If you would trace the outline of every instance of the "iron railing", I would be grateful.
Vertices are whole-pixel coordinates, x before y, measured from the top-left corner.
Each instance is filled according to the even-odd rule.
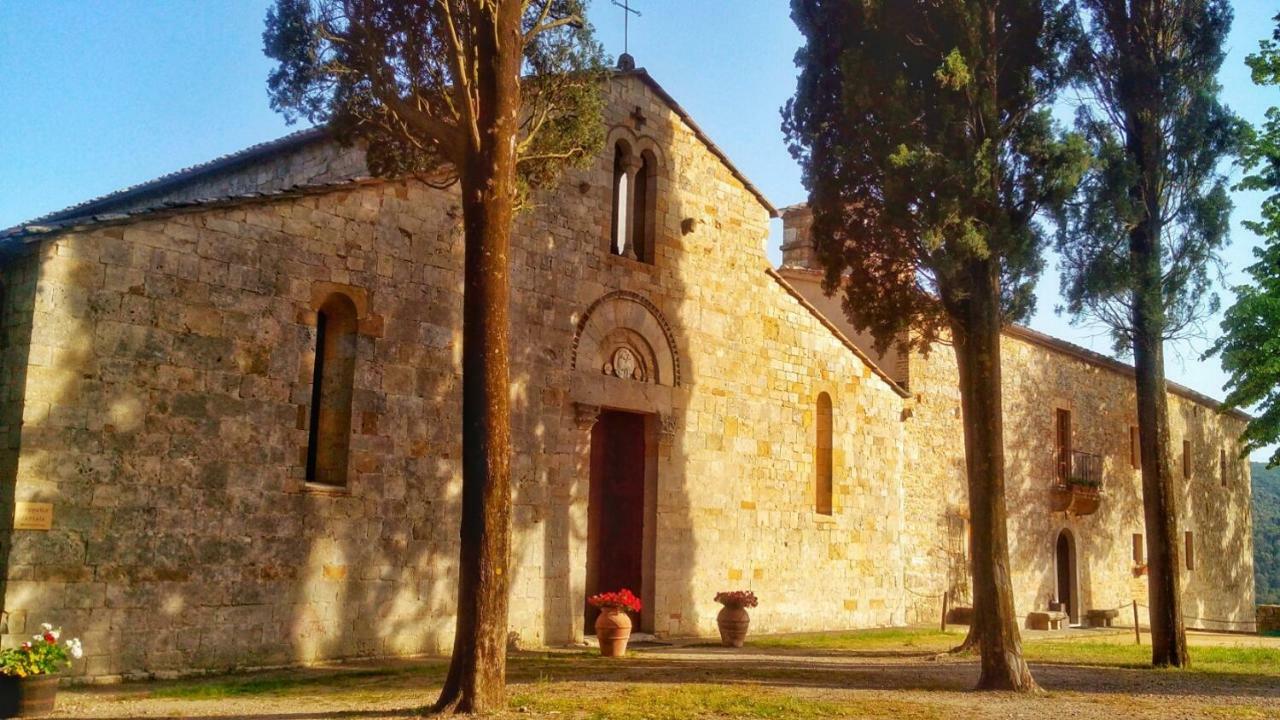
[[[1057,472],[1057,480],[1059,485],[1091,489],[1098,489],[1102,486],[1103,474],[1103,459],[1101,455],[1078,451],[1072,451],[1069,456],[1064,455],[1059,458]]]

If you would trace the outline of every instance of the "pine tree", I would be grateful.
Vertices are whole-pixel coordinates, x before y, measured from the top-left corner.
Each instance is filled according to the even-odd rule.
[[[1075,24],[1072,71],[1086,98],[1078,113],[1076,126],[1087,137],[1095,159],[1078,199],[1062,217],[1059,243],[1067,308],[1074,317],[1099,321],[1110,329],[1119,349],[1133,352],[1149,571],[1149,597],[1154,665],[1188,665],[1179,584],[1178,489],[1172,469],[1164,363],[1164,341],[1183,336],[1218,305],[1212,287],[1219,251],[1227,239],[1230,203],[1218,163],[1231,152],[1238,132],[1234,118],[1219,100],[1216,76],[1224,55],[1222,44],[1233,18],[1227,0],[1079,0]]]
[[[290,118],[303,117],[329,126],[340,140],[367,139],[369,169],[380,176],[414,176],[436,186],[460,186],[465,247],[463,317],[462,495],[457,619],[452,660],[437,711],[482,712],[504,708],[511,508],[508,332],[509,242],[514,215],[529,189],[551,183],[566,164],[594,158],[603,141],[601,77],[602,54],[583,18],[581,0],[278,0],[268,15],[264,41],[267,54],[279,62],[268,81],[272,105]]]
[[[972,535],[974,618],[971,634],[981,649],[980,688],[1034,691],[1037,687],[1022,656],[1010,579],[1005,503],[1000,348],[1001,326],[1027,316],[1034,307],[1033,283],[1043,266],[1042,250],[1050,239],[1036,218],[1068,198],[1085,166],[1083,141],[1060,135],[1047,109],[1061,82],[1058,52],[1061,36],[1057,3],[1045,0],[907,0],[871,3],[860,0],[792,0],[792,16],[807,42],[796,55],[801,72],[795,97],[784,107],[784,127],[794,156],[801,162],[814,216],[813,233],[828,292],[841,291],[855,327],[872,333],[882,347],[907,336],[910,346],[926,349],[945,336],[955,349],[959,372]]]

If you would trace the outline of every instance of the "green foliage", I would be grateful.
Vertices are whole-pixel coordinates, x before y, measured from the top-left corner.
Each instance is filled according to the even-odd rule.
[[[1261,221],[1245,221],[1246,227],[1263,237],[1263,245],[1252,250],[1257,261],[1247,269],[1253,284],[1235,287],[1236,301],[1225,313],[1221,326],[1223,334],[1207,354],[1220,354],[1224,369],[1229,374],[1225,404],[1228,408],[1257,407],[1260,413],[1249,424],[1243,436],[1245,454],[1280,441],[1280,107],[1270,107],[1262,129],[1250,129],[1245,138],[1239,162],[1248,173],[1236,187],[1245,190],[1266,191],[1272,193],[1263,201]],[[1260,85],[1280,86],[1280,15],[1276,15],[1277,26],[1272,39],[1261,41],[1259,52],[1247,58],[1254,82]],[[1280,447],[1269,457],[1269,466],[1280,465]]]
[[[22,677],[52,674],[70,666],[72,657],[78,658],[82,656],[82,647],[78,638],[59,642],[61,630],[44,623],[40,634],[33,636],[32,640],[23,642],[17,647],[7,648],[0,652],[0,675]]]
[[[1177,0],[1151,12],[1155,19],[1137,16],[1143,6],[1114,0],[1080,0],[1072,28],[1071,75],[1087,99],[1077,112],[1076,127],[1087,139],[1094,160],[1080,187],[1079,201],[1067,205],[1059,218],[1058,250],[1062,258],[1062,288],[1068,312],[1078,320],[1097,320],[1110,329],[1118,352],[1125,353],[1132,347],[1134,309],[1139,302],[1148,308],[1162,339],[1182,337],[1219,306],[1212,286],[1222,267],[1218,252],[1228,239],[1230,202],[1219,162],[1234,151],[1241,134],[1240,123],[1220,101],[1216,77],[1224,56],[1223,44],[1233,15],[1228,0]],[[1148,284],[1132,264],[1131,231],[1144,224],[1158,241],[1158,277]]]
[[[264,52],[279,63],[267,78],[271,105],[291,122],[301,118],[329,126],[343,143],[360,138],[368,142],[368,166],[374,174],[386,176],[415,174],[436,185],[452,184],[470,151],[474,151],[496,109],[479,107],[474,66],[490,60],[480,57],[477,14],[495,11],[468,0],[276,0],[265,21]],[[583,17],[584,0],[528,0],[522,4],[524,41],[518,155],[519,179],[522,191],[551,185],[566,165],[586,163],[603,145],[603,103],[604,53]]]
[[[793,156],[801,163],[814,217],[813,234],[829,291],[842,287],[852,321],[862,330],[870,330],[882,347],[910,334],[915,344],[927,347],[948,323],[948,309],[970,297],[974,263],[988,264],[999,274],[1002,312],[1009,322],[1025,318],[1034,308],[1033,284],[1043,267],[1042,252],[1048,236],[1036,217],[1067,199],[1085,168],[1084,144],[1060,133],[1047,108],[1062,80],[1057,51],[1064,37],[1056,2],[1038,0],[973,2],[792,0],[792,17],[806,40],[795,59],[801,71],[795,96],[783,109],[783,125]]]
[[[1261,604],[1280,604],[1280,468],[1270,468],[1261,463],[1252,463],[1253,530],[1255,577],[1257,602]]]
[[[1280,242],[1280,106],[1267,109],[1265,122],[1260,132],[1254,128],[1247,134],[1241,154],[1241,163],[1249,174],[1237,185],[1236,189],[1265,191],[1273,193],[1263,202],[1261,222],[1245,221],[1245,227],[1272,242]],[[1261,40],[1259,52],[1246,57],[1254,84],[1280,86],[1280,13],[1273,19],[1278,23],[1271,40]]]

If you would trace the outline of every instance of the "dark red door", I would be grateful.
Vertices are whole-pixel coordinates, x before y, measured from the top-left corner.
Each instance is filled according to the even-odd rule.
[[[643,415],[614,411],[603,411],[593,428],[589,503],[587,595],[627,588],[638,596],[642,596],[642,566],[645,472],[645,419]],[[586,616],[586,632],[594,634],[595,609],[588,606]]]

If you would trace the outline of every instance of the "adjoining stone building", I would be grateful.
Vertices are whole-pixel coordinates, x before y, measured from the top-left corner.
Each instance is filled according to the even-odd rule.
[[[18,642],[42,621],[57,622],[85,639],[79,674],[109,676],[448,651],[452,634],[460,476],[461,217],[457,195],[410,180],[370,180],[359,148],[340,148],[321,131],[306,131],[42,218],[0,234],[0,506],[4,643]],[[645,600],[639,627],[665,637],[713,634],[716,590],[751,587],[763,600],[752,621],[756,632],[897,625],[937,619],[942,592],[966,598],[964,488],[954,360],[944,348],[926,356],[878,356],[855,334],[805,266],[803,209],[787,212],[787,263],[774,270],[764,254],[773,207],[644,70],[617,73],[608,85],[608,147],[592,167],[572,173],[518,220],[512,250],[513,529],[511,629],[527,647],[578,642],[588,630],[584,598],[594,590],[628,586]],[[1005,347],[1011,542],[1020,615],[1062,598],[1076,613],[1145,598],[1144,580],[1135,574],[1132,536],[1142,532],[1138,476],[1128,465],[1133,383],[1124,366],[1028,330],[1011,329]],[[1253,621],[1248,465],[1235,459],[1242,417],[1219,414],[1212,400],[1171,386],[1175,439],[1190,441],[1183,521],[1196,557],[1186,585],[1188,610],[1203,618]],[[1091,452],[1102,487],[1096,513],[1064,514],[1057,464]]]

